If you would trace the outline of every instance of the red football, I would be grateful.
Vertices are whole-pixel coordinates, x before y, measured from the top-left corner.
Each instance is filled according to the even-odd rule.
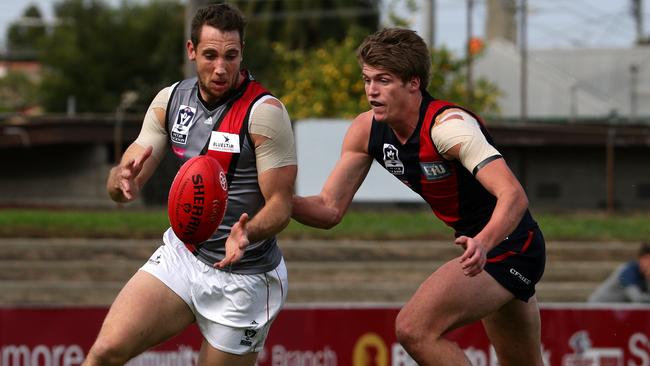
[[[201,155],[192,158],[185,162],[177,173],[170,188],[168,199],[168,214],[171,226],[178,238],[187,244],[198,244],[210,238],[223,220],[228,196],[226,175],[222,167],[216,159],[205,155]]]

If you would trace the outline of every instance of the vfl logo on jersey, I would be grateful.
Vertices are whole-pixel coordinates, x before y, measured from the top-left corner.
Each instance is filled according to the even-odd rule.
[[[399,153],[397,149],[391,144],[386,144],[386,142],[383,146],[383,155],[384,165],[388,171],[394,175],[403,175],[405,170],[404,165],[399,159]]]
[[[234,153],[240,153],[239,135],[233,134],[217,131],[212,131],[209,146],[209,150],[225,152]]]
[[[421,162],[420,164],[422,171],[425,176],[427,180],[431,181],[432,180],[438,180],[443,179],[451,175],[451,171],[449,167],[442,161],[438,161],[434,162]]]
[[[172,128],[170,137],[173,142],[181,144],[186,144],[189,130],[194,122],[194,118],[196,114],[196,109],[185,105],[181,105],[177,115],[177,117]]]

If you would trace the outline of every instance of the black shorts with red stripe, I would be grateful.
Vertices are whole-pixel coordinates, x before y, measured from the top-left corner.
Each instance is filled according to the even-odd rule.
[[[544,272],[546,256],[545,251],[545,242],[541,230],[536,226],[526,230],[518,229],[510,235],[504,241],[488,252],[486,264],[484,270],[494,278],[517,298],[525,302],[535,294],[535,286],[542,276]]]

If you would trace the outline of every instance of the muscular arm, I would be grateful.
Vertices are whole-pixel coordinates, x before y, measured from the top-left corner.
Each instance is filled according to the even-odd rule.
[[[475,173],[476,178],[486,190],[496,197],[497,202],[490,219],[484,228],[473,238],[462,236],[456,239],[456,243],[464,247],[466,252],[460,257],[466,274],[471,276],[479,273],[485,264],[487,252],[493,248],[516,228],[528,206],[528,200],[522,187],[498,152],[488,143],[475,120],[466,113],[459,110],[451,109],[440,117],[432,131],[432,139],[447,160],[458,160],[471,172]]]
[[[221,268],[240,260],[249,242],[253,242],[268,238],[278,233],[287,226],[291,216],[292,204],[292,198],[297,170],[295,155],[295,146],[289,118],[282,104],[275,99],[269,99],[252,114],[250,125],[251,138],[254,144],[258,171],[258,183],[265,200],[265,204],[249,222],[248,213],[242,213],[238,222],[233,225],[231,232],[226,242],[226,255],[223,260],[214,265]]]
[[[502,241],[514,230],[521,220],[528,206],[528,199],[522,187],[503,159],[499,159],[491,162],[478,171],[476,177],[479,181],[490,193],[496,197],[497,201],[495,208],[489,221],[483,229],[475,238],[486,244],[490,250]]]
[[[252,218],[248,224],[248,239],[253,242],[270,237],[278,233],[286,227],[291,217],[292,203],[292,196],[294,192],[294,185],[297,172],[297,165],[291,165],[282,167],[269,169],[258,176],[259,185],[266,202],[263,208]]]
[[[370,112],[366,112],[355,119],[349,128],[344,139],[340,158],[327,180],[319,195],[304,197],[294,195],[293,204],[293,218],[306,225],[322,228],[330,228],[338,224],[349,207],[353,197],[368,173],[373,160],[367,151],[367,147],[370,131],[371,116]]]
[[[144,119],[141,131],[138,137],[127,149],[124,153],[119,164],[111,169],[107,181],[107,190],[109,195],[114,201],[124,203],[132,201],[137,198],[142,187],[148,181],[160,162],[167,144],[167,136],[163,124],[164,124],[168,94],[168,87],[159,92],[150,105]]]

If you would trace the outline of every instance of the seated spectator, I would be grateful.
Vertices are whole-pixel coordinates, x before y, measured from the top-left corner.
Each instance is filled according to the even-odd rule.
[[[639,250],[637,259],[628,262],[618,267],[589,297],[588,301],[605,303],[618,302],[643,303],[650,303],[650,294],[648,290],[650,282],[650,243],[642,243]]]

